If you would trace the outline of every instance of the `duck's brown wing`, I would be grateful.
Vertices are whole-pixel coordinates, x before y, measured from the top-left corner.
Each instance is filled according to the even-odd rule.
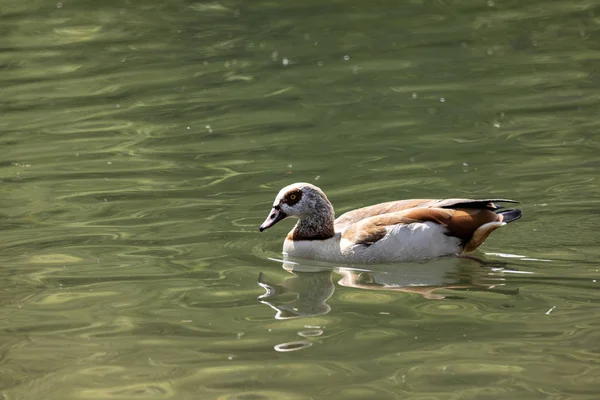
[[[425,199],[411,199],[409,200],[405,200],[393,201],[360,208],[344,213],[334,221],[336,231],[341,231],[345,229],[349,226],[362,220],[379,215],[393,213],[417,207],[432,207],[430,206],[439,200]]]
[[[415,199],[387,202],[361,208],[344,213],[334,221],[335,231],[342,231],[351,225],[367,218],[392,213],[408,210],[414,208],[420,208],[467,209],[485,209],[493,211],[503,208],[496,203],[518,203],[517,201],[505,199],[482,199],[478,200],[470,199],[456,198],[454,199]]]
[[[519,210],[509,210],[496,213],[486,208],[452,209],[418,207],[412,209],[370,217],[351,225],[343,232],[342,237],[352,243],[369,246],[384,238],[391,226],[416,223],[430,222],[444,226],[446,230],[446,235],[459,238],[465,251],[471,251],[479,247],[492,231],[506,223],[519,218],[521,214]]]

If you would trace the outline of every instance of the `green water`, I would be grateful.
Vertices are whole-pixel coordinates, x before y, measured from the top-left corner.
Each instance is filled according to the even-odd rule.
[[[598,221],[600,201],[600,1],[492,1],[320,2],[66,1],[62,3],[4,0],[0,12],[0,390],[3,399],[587,399],[600,397],[600,258]],[[279,188],[298,180],[322,186],[339,213],[364,205],[403,198],[502,197],[520,200],[524,218],[494,233],[477,255],[506,265],[489,269],[469,260],[441,260],[423,265],[385,265],[363,270],[316,263],[286,264],[279,262],[282,240],[293,224],[288,220],[265,232],[257,232]]]

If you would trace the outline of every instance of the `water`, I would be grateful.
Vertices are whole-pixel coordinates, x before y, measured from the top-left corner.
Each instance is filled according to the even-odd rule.
[[[600,192],[599,1],[403,2],[232,2],[7,2],[1,10],[0,71],[0,276],[0,389],[4,399],[450,399],[596,399],[600,390],[599,243],[597,221]],[[289,220],[259,235],[258,230],[278,189],[295,181],[311,181],[326,190],[338,213],[375,202],[414,197],[508,197],[522,201],[523,219],[494,233],[477,254],[504,267],[485,268],[470,260],[441,260],[423,265],[372,266],[363,270],[317,263],[283,264],[277,261]]]

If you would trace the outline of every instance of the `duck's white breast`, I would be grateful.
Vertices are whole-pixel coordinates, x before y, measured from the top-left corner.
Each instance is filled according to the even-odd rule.
[[[355,243],[342,237],[342,234],[338,233],[332,238],[325,240],[294,241],[286,239],[283,248],[284,253],[290,256],[301,258],[353,263],[369,263],[403,261],[420,261],[446,255],[457,254],[461,251],[460,239],[446,235],[447,229],[443,226],[430,221],[425,223],[401,224],[388,227],[386,236],[369,246]]]
[[[302,240],[298,241],[286,239],[283,246],[283,253],[286,255],[300,258],[321,260],[330,261],[344,261],[344,257],[341,252],[340,247],[340,234],[336,233],[334,237],[324,240]]]

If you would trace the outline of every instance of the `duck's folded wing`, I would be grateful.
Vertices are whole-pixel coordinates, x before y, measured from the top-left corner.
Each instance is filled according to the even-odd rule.
[[[517,201],[506,199],[472,199],[457,198],[453,199],[415,199],[395,201],[378,204],[361,208],[344,213],[334,221],[335,231],[342,231],[351,225],[368,218],[376,216],[408,210],[419,207],[426,208],[459,209],[457,208],[476,209],[485,209],[493,211],[504,207],[495,203],[519,203]]]
[[[467,251],[471,251],[480,246],[492,231],[504,224],[502,214],[497,214],[487,208],[479,209],[459,209],[427,208],[422,207],[368,218],[349,226],[342,234],[342,238],[354,244],[359,245],[371,246],[386,236],[392,228],[398,225],[430,222],[445,227],[444,235],[459,238],[463,247]]]
[[[378,204],[357,209],[344,213],[334,221],[336,231],[342,231],[351,225],[368,218],[385,214],[393,213],[417,207],[428,207],[439,200],[425,199],[411,199],[409,200],[402,200],[383,203]]]

